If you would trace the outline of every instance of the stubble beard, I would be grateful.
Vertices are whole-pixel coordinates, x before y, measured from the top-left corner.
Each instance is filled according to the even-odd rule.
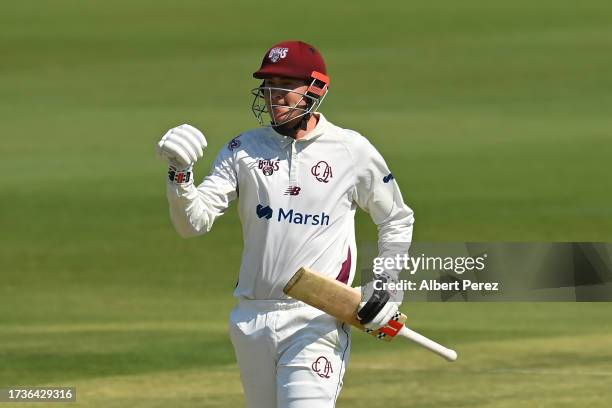
[[[272,126],[276,132],[289,137],[295,137],[296,132],[300,129],[307,120],[304,118],[309,115],[303,115],[294,118],[285,123],[278,125],[272,125]],[[282,114],[280,120],[278,119],[275,120],[282,122],[287,119],[285,118],[286,114]],[[287,114],[291,114],[290,110]]]

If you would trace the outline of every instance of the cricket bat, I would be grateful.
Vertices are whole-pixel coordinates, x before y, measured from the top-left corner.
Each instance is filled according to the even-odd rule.
[[[361,299],[360,291],[303,266],[289,281],[283,289],[284,293],[293,298],[299,300],[359,329],[367,332],[380,339],[390,341],[397,336],[406,338],[435,353],[451,362],[457,360],[457,353],[453,350],[445,347],[405,326],[406,317],[403,313],[391,320],[388,325],[378,330],[367,330],[360,322],[357,317],[357,313]]]

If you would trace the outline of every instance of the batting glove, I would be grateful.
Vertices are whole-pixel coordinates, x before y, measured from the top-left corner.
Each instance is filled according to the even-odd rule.
[[[177,169],[185,169],[189,168],[199,159],[203,156],[203,152],[207,145],[206,139],[203,133],[196,128],[188,124],[183,124],[168,131],[161,139],[158,143],[156,148],[158,156],[169,163],[170,167]]]
[[[357,314],[360,321],[365,328],[375,330],[385,326],[395,315],[399,310],[399,306],[403,297],[403,293],[392,293],[387,290],[378,290],[374,289],[374,283],[370,282],[364,289],[366,294],[371,294],[367,301],[361,302]],[[380,276],[376,279],[381,282],[385,282],[388,280],[385,276]]]

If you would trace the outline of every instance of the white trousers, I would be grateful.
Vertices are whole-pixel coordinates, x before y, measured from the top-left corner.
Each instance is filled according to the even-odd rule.
[[[342,386],[342,381],[350,354],[350,328],[328,315],[301,302],[292,300],[278,301],[242,300],[232,311],[230,321],[230,333],[240,369],[247,408],[333,408]]]

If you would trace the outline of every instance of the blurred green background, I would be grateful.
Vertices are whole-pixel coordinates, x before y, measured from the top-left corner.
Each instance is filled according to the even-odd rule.
[[[189,240],[181,240],[170,225],[165,194],[165,165],[155,157],[154,146],[167,129],[187,121],[205,131],[210,147],[196,169],[198,181],[206,174],[217,151],[232,137],[257,124],[250,111],[250,89],[258,85],[252,76],[268,46],[285,39],[303,39],[319,48],[327,60],[333,86],[321,110],[333,123],[360,131],[383,153],[416,216],[415,240],[441,241],[612,241],[612,108],[612,7],[608,1],[487,1],[389,2],[107,1],[27,0],[0,4],[0,172],[0,386],[76,385],[80,407],[229,407],[243,404],[238,372],[226,330],[242,247],[239,222],[234,208],[216,224],[211,235]],[[460,360],[452,366],[408,344],[381,344],[357,333],[339,407],[429,407],[438,406],[519,407],[608,407],[612,402],[612,307],[606,303],[410,304],[406,306],[413,327],[459,350]],[[357,219],[359,242],[376,240],[376,228],[362,212]]]

